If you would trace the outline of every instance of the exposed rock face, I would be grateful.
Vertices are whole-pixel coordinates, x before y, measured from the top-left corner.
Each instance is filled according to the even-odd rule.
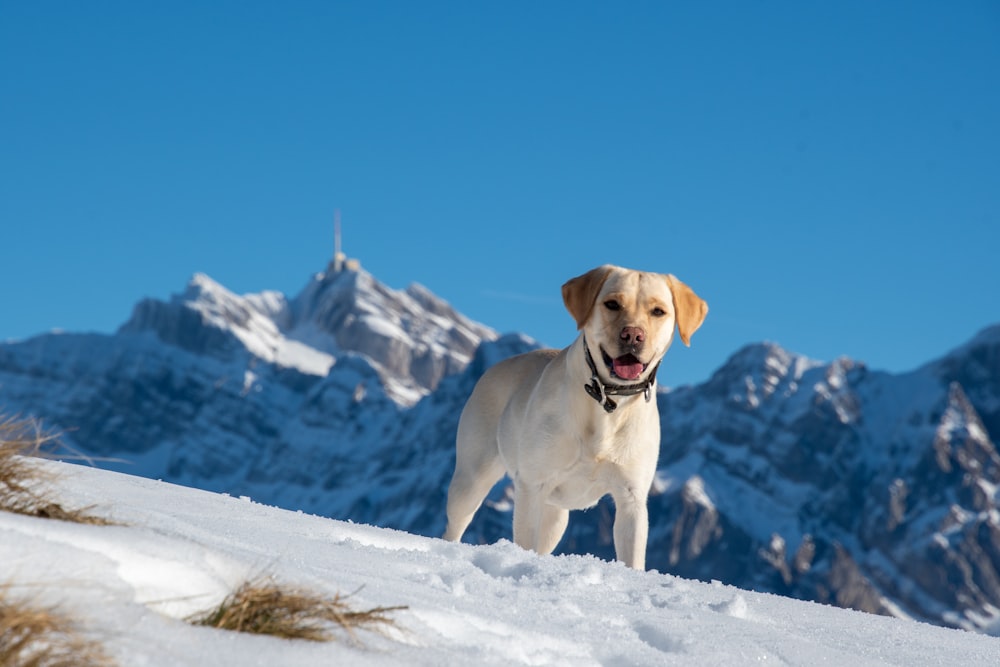
[[[686,506],[687,482],[696,478],[721,517],[714,541],[672,568],[687,574],[880,613],[902,613],[934,622],[981,628],[993,625],[1000,604],[997,493],[1000,483],[1000,456],[981,415],[990,413],[997,398],[979,383],[972,386],[978,401],[971,400],[962,382],[988,376],[982,364],[998,359],[1000,329],[994,328],[940,361],[899,377],[873,371],[847,359],[819,365],[768,344],[742,349],[703,386],[683,389],[660,397],[664,436],[659,468],[668,491],[652,501],[667,516]],[[653,550],[675,553],[676,525],[672,534],[658,537]]]
[[[363,271],[349,271],[318,278],[301,293],[289,307],[288,330],[318,348],[330,351],[346,350],[358,353],[374,361],[386,374],[402,384],[413,384],[421,394],[436,387],[444,376],[456,373],[465,367],[480,342],[496,338],[495,332],[460,315],[449,305],[419,285],[412,285],[403,292],[391,290]]]
[[[200,273],[194,277],[183,294],[166,302],[150,299],[138,303],[131,319],[120,328],[120,334],[152,333],[166,344],[197,354],[226,359],[250,352],[257,360],[315,375],[325,375],[338,356],[351,353],[365,357],[378,372],[391,396],[402,404],[411,404],[436,386],[444,376],[463,370],[480,342],[497,338],[495,332],[458,314],[452,307],[417,284],[402,292],[390,289],[362,270],[316,275],[297,297],[290,301],[277,292],[237,296]]]
[[[477,378],[494,362],[537,346],[520,335],[503,336],[468,320],[420,286],[394,292],[360,270],[316,276],[294,300],[274,292],[236,296],[202,275],[171,301],[145,300],[115,335],[44,335],[19,343],[0,344],[0,412],[38,416],[98,465],[212,490],[251,496],[261,502],[431,535],[440,535],[459,413]],[[1000,326],[985,330],[965,345],[911,373],[891,376],[847,359],[820,364],[767,343],[741,349],[705,383],[658,394],[663,433],[658,474],[650,501],[651,528],[647,564],[658,570],[881,613],[910,616],[936,623],[995,632],[1000,608],[1000,458],[996,446],[1000,417],[1000,332]],[[612,557],[613,505],[605,500],[591,511],[574,513],[560,550]],[[496,486],[466,535],[469,542],[510,539],[512,500],[508,480]]]

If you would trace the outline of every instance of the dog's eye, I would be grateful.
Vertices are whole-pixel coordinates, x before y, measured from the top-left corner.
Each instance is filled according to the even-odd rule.
[[[662,317],[666,315],[666,311],[659,307],[655,307],[651,312],[652,315],[657,318]]]
[[[621,307],[617,301],[613,300],[609,300],[604,302],[604,306],[609,310],[614,311],[619,311]]]

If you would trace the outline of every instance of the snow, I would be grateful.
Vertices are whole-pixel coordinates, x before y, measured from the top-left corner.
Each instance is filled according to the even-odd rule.
[[[185,293],[181,298],[187,300],[189,307],[200,313],[204,319],[218,329],[231,331],[250,353],[262,360],[281,366],[295,369],[307,374],[323,377],[328,373],[335,360],[333,355],[287,336],[282,332],[276,320],[286,319],[287,304],[282,294],[273,291],[237,296],[205,274],[197,273],[192,278]]]
[[[1000,665],[1000,640],[987,636],[819,605],[651,572],[638,572],[588,556],[538,556],[506,542],[482,546],[459,544],[263,506],[251,501],[75,465],[47,462],[42,465],[61,474],[55,488],[63,505],[88,507],[123,524],[112,526],[80,525],[0,513],[0,578],[33,601],[54,604],[78,617],[121,665],[469,665],[738,665],[756,663],[779,665]],[[188,625],[181,619],[212,606],[244,580],[262,575],[329,594],[349,594],[356,607],[407,605],[393,616],[400,628],[387,637],[361,633],[362,647],[346,641],[323,644],[244,635]]]
[[[706,492],[703,479],[697,475],[693,475],[685,484],[683,491],[684,495],[688,500],[708,509],[713,509],[715,506]]]

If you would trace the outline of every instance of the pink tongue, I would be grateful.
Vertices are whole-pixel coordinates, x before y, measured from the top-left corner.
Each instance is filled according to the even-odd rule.
[[[613,360],[613,369],[616,375],[621,378],[627,380],[634,380],[639,378],[643,370],[643,365],[637,358],[630,354],[619,357]]]

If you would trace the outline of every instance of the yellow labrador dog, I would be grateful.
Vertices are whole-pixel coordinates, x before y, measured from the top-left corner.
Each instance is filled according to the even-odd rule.
[[[675,324],[685,346],[707,315],[707,304],[675,276],[642,272],[606,265],[567,281],[562,288],[564,302],[582,334],[565,350],[537,350],[505,360],[490,368],[479,380],[462,413],[458,429],[455,471],[448,491],[446,539],[458,542],[492,486],[506,473],[512,478],[515,492],[513,536],[517,545],[546,555],[556,547],[567,527],[569,510],[589,508],[610,492],[617,507],[613,533],[617,559],[636,569],[644,569],[648,529],[647,496],[654,477],[660,442],[660,426],[655,395],[655,373],[673,338]]]

